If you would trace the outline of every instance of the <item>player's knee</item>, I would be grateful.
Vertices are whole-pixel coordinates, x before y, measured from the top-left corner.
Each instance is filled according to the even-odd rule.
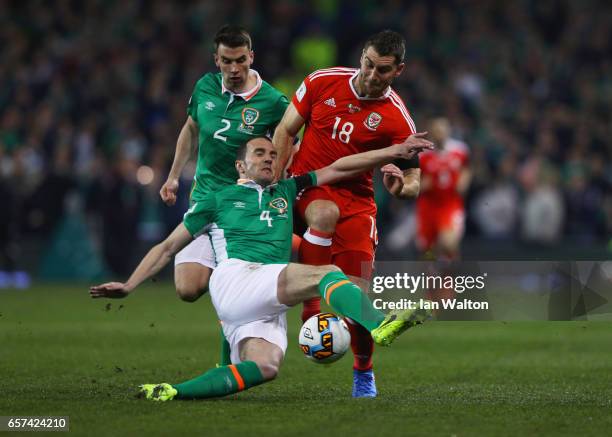
[[[460,245],[461,239],[461,234],[458,232],[448,231],[440,234],[437,244],[438,249],[444,253],[454,253],[458,251]]]
[[[458,251],[458,244],[457,244],[453,242],[449,243],[449,242],[444,243],[446,244],[438,244],[438,251],[443,255],[447,256],[456,254]]]
[[[208,287],[209,275],[204,271],[181,270],[175,269],[175,284],[177,296],[182,300],[186,302],[194,302],[200,298],[204,294],[208,291]]]
[[[340,214],[339,208],[334,202],[318,202],[314,205],[310,204],[306,214],[306,219],[308,226],[319,231],[329,233],[334,232],[336,224],[339,218]],[[309,208],[312,205],[314,208]]]
[[[177,296],[182,300],[186,302],[194,302],[200,298],[204,294],[206,290],[200,289],[196,286],[189,285],[177,284],[176,289]]]

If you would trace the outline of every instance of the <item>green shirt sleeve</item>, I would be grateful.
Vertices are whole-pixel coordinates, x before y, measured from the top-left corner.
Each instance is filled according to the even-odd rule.
[[[211,224],[215,221],[216,211],[216,197],[214,192],[209,192],[199,201],[194,203],[191,207],[185,214],[183,219],[183,223],[191,235],[195,238],[202,233],[207,231]]]
[[[289,103],[288,99],[282,94],[278,93],[279,96],[272,108],[272,115],[269,131],[270,136],[273,136],[275,130],[284,115]]]
[[[197,111],[201,93],[205,83],[207,74],[196,82],[194,89],[188,103],[187,108],[187,113],[195,122],[199,123],[197,115]]]
[[[188,103],[187,108],[187,115],[191,117],[194,121],[198,122],[197,117],[197,103],[196,92],[197,92],[194,88],[194,91],[191,96]]]
[[[277,101],[276,107],[277,119],[276,124],[278,124],[282,118],[289,104],[287,97],[281,94],[278,100]]]

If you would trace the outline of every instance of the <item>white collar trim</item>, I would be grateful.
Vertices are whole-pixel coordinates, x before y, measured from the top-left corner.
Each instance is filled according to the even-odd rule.
[[[258,72],[253,69],[249,69],[249,75],[252,71],[256,77],[256,83],[254,87],[242,93],[237,94],[226,88],[222,78],[222,94],[228,93],[232,96],[236,97],[240,97],[246,101],[250,100],[254,96],[255,96],[261,87],[263,82]]]

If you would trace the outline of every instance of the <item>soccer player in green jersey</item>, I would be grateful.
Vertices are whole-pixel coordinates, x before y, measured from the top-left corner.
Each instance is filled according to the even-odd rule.
[[[240,146],[252,138],[270,135],[282,117],[288,104],[286,97],[262,79],[256,71],[250,68],[254,60],[251,39],[245,29],[237,26],[224,26],[216,34],[214,40],[214,59],[220,73],[206,73],[196,84],[187,109],[187,119],[178,137],[174,161],[167,179],[160,191],[161,198],[168,206],[175,203],[181,173],[197,145],[198,151],[197,166],[190,197],[191,204],[201,201],[207,194],[227,185],[234,184],[238,176],[234,164],[236,152]],[[203,234],[175,256],[175,284],[177,293],[182,300],[192,302],[198,299],[208,288],[209,279],[215,264],[214,256],[209,238]]]
[[[142,282],[156,273],[167,264],[174,254],[202,232],[207,232],[215,249],[218,264],[211,277],[210,290],[212,300],[232,349],[232,364],[213,369],[194,379],[178,384],[144,384],[140,393],[148,399],[163,401],[175,398],[190,399],[216,397],[238,392],[276,378],[287,345],[285,312],[292,306],[320,294],[336,312],[353,319],[369,330],[377,344],[387,345],[406,329],[424,321],[429,315],[426,309],[408,310],[386,316],[374,308],[365,294],[334,265],[317,266],[289,263],[293,225],[292,214],[294,200],[300,191],[310,186],[333,183],[397,159],[409,159],[419,152],[432,147],[430,142],[415,134],[402,143],[381,149],[343,157],[328,167],[273,184],[278,154],[268,138],[253,139],[237,153],[236,168],[240,176],[237,184],[208,194],[190,208],[183,221],[167,239],[150,250],[126,283],[112,282],[89,288],[92,298],[124,298]]]

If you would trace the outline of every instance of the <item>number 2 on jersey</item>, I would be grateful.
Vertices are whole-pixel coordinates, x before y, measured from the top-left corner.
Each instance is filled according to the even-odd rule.
[[[272,220],[273,220],[270,216],[270,211],[268,210],[264,210],[263,212],[262,210],[260,217],[260,221],[267,221],[267,225],[268,227],[272,227]]]
[[[345,122],[342,126],[340,132],[336,132],[339,126],[341,121],[341,117],[336,117],[331,138],[335,140],[337,135],[338,139],[344,143],[348,143],[350,140],[350,136],[354,129],[354,125],[350,122]]]
[[[219,129],[214,133],[213,138],[221,140],[225,142],[227,141],[227,137],[219,134],[230,129],[231,124],[229,120],[225,119],[221,119],[221,121],[224,125],[225,126]]]

